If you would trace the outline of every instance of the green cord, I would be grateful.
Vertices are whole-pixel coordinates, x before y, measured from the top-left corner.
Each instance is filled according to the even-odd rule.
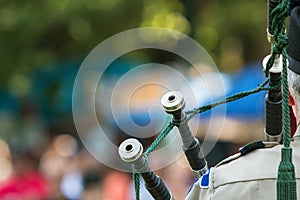
[[[268,77],[265,81],[256,88],[252,90],[241,92],[230,96],[214,103],[199,107],[200,108],[196,108],[190,111],[186,111],[186,114],[190,114],[187,118],[187,122],[197,114],[199,114],[209,110],[219,105],[220,105],[234,101],[255,93],[266,90],[272,90],[277,88],[281,85],[269,87],[265,87],[266,83],[267,84],[269,80]]]
[[[282,0],[276,7],[271,14],[273,18],[272,23],[272,30],[274,30],[274,35],[275,43],[272,47],[272,53],[270,58],[267,64],[266,75],[272,66],[277,55],[282,55],[283,70],[282,71],[282,95],[283,127],[283,146],[281,152],[281,160],[278,168],[277,189],[277,200],[296,200],[297,198],[296,186],[295,171],[294,166],[292,162],[292,149],[290,146],[290,115],[288,95],[287,69],[287,57],[286,46],[288,42],[287,36],[285,32],[286,23],[286,19],[289,7],[289,0]]]
[[[146,157],[147,158],[151,152],[153,152],[155,149],[159,144],[169,133],[173,128],[176,125],[172,122],[169,122],[168,126],[163,129],[163,130],[154,141],[151,145],[151,146],[148,147],[145,153]]]
[[[134,168],[133,170],[133,180],[135,192],[136,200],[140,200],[140,176],[135,170]]]

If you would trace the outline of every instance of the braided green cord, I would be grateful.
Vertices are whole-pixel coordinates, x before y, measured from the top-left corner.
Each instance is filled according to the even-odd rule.
[[[286,63],[287,55],[285,48],[282,53],[283,64],[282,79],[282,85],[283,87],[282,92],[283,106],[282,104],[283,116],[283,143],[284,147],[290,147],[290,113],[288,96],[288,92],[287,73],[287,61]]]
[[[144,154],[146,155],[146,159],[148,157],[150,153],[154,151],[157,146],[169,133],[173,128],[176,125],[172,122],[169,122],[168,126],[163,129],[163,130],[150,146],[148,148]]]
[[[272,16],[272,27],[274,35],[275,44],[272,47],[272,53],[267,63],[266,70],[265,69],[266,76],[268,76],[269,70],[272,67],[276,57],[281,54],[282,54],[284,49],[285,49],[288,42],[288,41],[287,37],[285,33],[286,21],[287,13],[289,5],[289,1],[287,0],[282,0],[282,2],[275,8],[273,10],[271,14]],[[284,59],[283,63],[286,62]]]
[[[277,192],[277,200],[296,200],[297,198],[296,186],[295,171],[294,166],[292,162],[292,149],[290,146],[290,114],[288,98],[288,94],[287,73],[287,66],[286,59],[287,57],[285,48],[282,52],[283,66],[282,82],[283,88],[282,92],[283,98],[283,108],[282,106],[283,112],[283,146],[281,152],[281,161],[278,168]]]
[[[133,180],[135,192],[136,200],[140,200],[140,177],[139,173],[136,172],[134,168],[133,171]]]
[[[287,74],[287,57],[286,46],[288,42],[288,39],[285,33],[286,21],[287,14],[289,6],[289,0],[281,0],[280,2],[272,12],[271,14],[273,18],[272,23],[272,29],[274,33],[275,44],[272,47],[272,53],[270,58],[267,63],[266,74],[267,76],[269,70],[272,66],[276,58],[281,54],[282,56],[283,69],[282,72],[282,94],[283,128],[283,146],[281,150],[281,160],[278,168],[277,189],[277,200],[296,200],[297,198],[296,186],[295,171],[294,166],[292,162],[292,149],[290,146],[290,112],[289,108]]]
[[[255,89],[239,93],[233,95],[216,102],[194,109],[190,111],[186,111],[186,114],[190,114],[187,118],[186,120],[188,121],[192,118],[197,114],[199,114],[211,109],[219,105],[231,102],[242,98],[255,93],[265,90],[272,90],[277,88],[280,86],[265,87],[266,83],[267,84],[269,80],[268,77],[265,81],[256,88]]]

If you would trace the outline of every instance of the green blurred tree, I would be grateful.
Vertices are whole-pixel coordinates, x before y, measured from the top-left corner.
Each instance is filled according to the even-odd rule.
[[[0,10],[0,58],[1,62],[0,87],[9,85],[13,87],[25,87],[31,82],[25,78],[35,69],[63,59],[83,57],[98,44],[105,39],[119,32],[133,28],[148,26],[164,27],[177,30],[192,36],[204,46],[223,71],[230,71],[236,66],[260,58],[270,50],[265,38],[266,16],[266,2],[258,0],[247,1],[227,0],[201,1],[191,0],[146,0],[140,1],[102,0],[46,0],[42,1],[34,0],[23,1],[19,0],[2,0]]]
[[[1,2],[0,13],[0,48],[1,72],[0,74],[1,86],[13,84],[20,82],[25,79],[23,75],[28,75],[32,70],[45,65],[62,59],[82,57],[103,40],[112,35],[125,30],[138,27],[141,11],[142,2],[138,1],[104,0],[78,0],[74,1],[68,0],[49,0],[41,1],[35,0],[25,1],[17,0],[13,1],[9,0],[5,0]]]

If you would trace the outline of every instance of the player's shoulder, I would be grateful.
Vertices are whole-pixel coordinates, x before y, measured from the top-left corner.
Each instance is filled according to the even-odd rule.
[[[281,158],[281,150],[282,146],[281,144],[261,142],[254,142],[242,147],[238,153],[225,159],[215,166],[210,168],[210,170],[198,180],[194,184],[190,191],[187,199],[210,199],[212,195],[217,199],[226,199],[226,193],[230,194],[238,192],[242,192],[243,196],[250,197],[245,199],[252,199],[253,195],[262,195],[262,199],[266,199],[264,195],[257,190],[258,186],[272,193],[276,194],[276,183],[278,166]],[[293,150],[293,162],[295,167],[295,171],[300,171],[300,137],[291,143]],[[296,174],[298,180],[300,180],[300,174]],[[271,200],[276,197],[271,196]],[[243,189],[247,186],[247,190]]]
[[[240,148],[238,153],[231,156],[225,159],[210,169],[210,171],[199,180],[200,186],[205,187],[208,183],[207,187],[211,187],[216,188],[223,185],[239,182],[256,180],[261,179],[275,179],[277,175],[277,167],[280,160],[280,153],[281,145],[277,143],[273,143],[260,141],[255,141],[244,146]]]
[[[276,155],[276,156],[281,155],[277,153],[280,152],[281,145],[279,143],[275,142],[254,141],[254,142],[249,143],[239,148],[239,152],[233,155],[228,157],[220,162],[214,167],[223,169],[222,168],[227,166],[245,164],[243,163],[248,164],[248,162],[251,162],[256,161],[261,158],[265,156]]]
[[[227,158],[218,163],[215,167],[217,169],[223,169],[234,166],[243,167],[244,165],[248,166],[252,166],[254,168],[263,168],[258,164],[263,164],[267,166],[273,163],[279,163],[281,156],[281,150],[283,145],[277,142],[254,141],[244,146],[240,147],[238,153]],[[300,137],[291,139],[291,148],[295,150],[293,150],[293,155],[295,161],[298,162],[300,154]],[[263,169],[258,171],[264,171]],[[275,168],[278,165],[276,164]]]
[[[265,180],[270,179],[276,179],[277,177],[278,164],[279,164],[281,157],[281,151],[282,145],[277,143],[258,141],[247,144],[240,148],[238,153],[225,159],[215,166],[216,167],[211,168],[209,177],[212,179],[211,183],[213,183],[215,187],[226,184],[245,181]],[[295,167],[300,167],[300,141],[298,140],[291,143],[294,150],[293,153]]]

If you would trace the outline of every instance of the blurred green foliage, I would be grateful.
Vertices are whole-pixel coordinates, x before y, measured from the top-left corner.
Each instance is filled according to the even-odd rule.
[[[78,0],[74,1],[68,0],[46,0],[42,1],[36,0],[25,1],[19,0],[5,0],[1,2],[0,13],[0,39],[1,80],[1,85],[6,83],[13,84],[14,77],[18,74],[28,74],[34,69],[63,59],[83,57],[88,54],[89,51],[106,38],[121,31],[139,26],[139,20],[141,13],[142,2],[134,1],[108,0]]]
[[[25,1],[19,0],[2,0],[0,8],[0,57],[1,63],[0,86],[25,87],[30,83],[25,77],[37,68],[65,59],[84,57],[88,52],[105,39],[124,30],[140,27],[150,26],[163,27],[174,29],[194,37],[210,54],[223,71],[233,71],[244,63],[262,58],[270,50],[265,38],[266,22],[266,2],[259,0],[244,1],[230,0],[180,0],[145,0],[141,1],[135,0],[124,1],[120,0],[29,0]]]

